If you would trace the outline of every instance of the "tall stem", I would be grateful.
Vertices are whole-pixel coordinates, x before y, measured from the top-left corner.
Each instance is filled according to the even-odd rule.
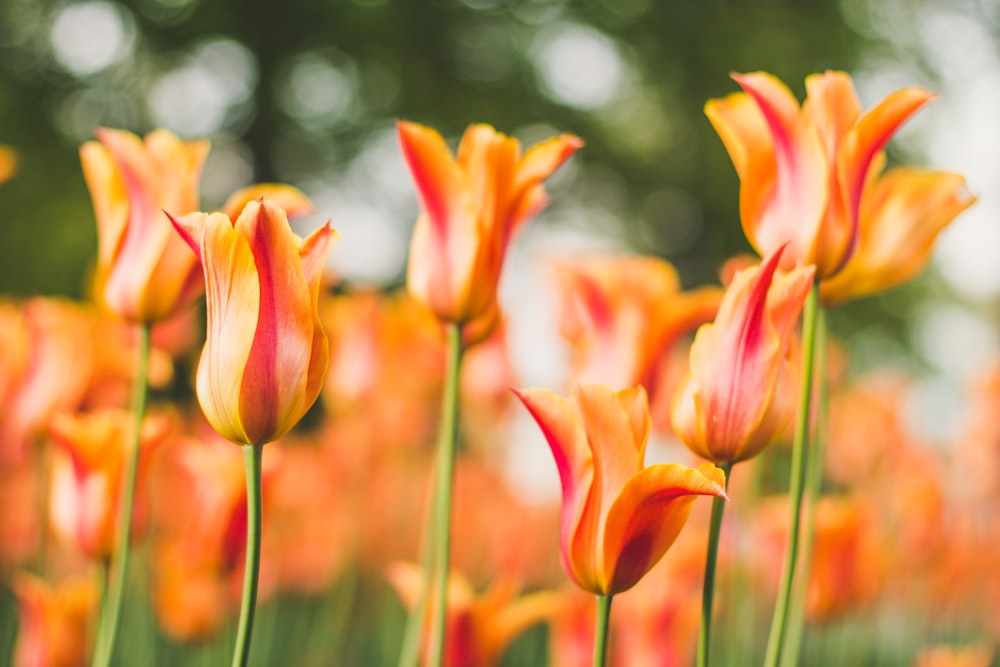
[[[782,667],[793,667],[798,664],[804,632],[804,622],[805,603],[808,592],[815,536],[816,518],[823,477],[824,448],[828,406],[826,370],[826,310],[820,305],[817,317],[816,369],[817,411],[811,452],[807,461],[805,496],[806,500],[803,520],[801,565],[795,585],[790,611],[790,625],[788,629],[787,647],[782,660]]]
[[[129,450],[120,498],[116,535],[117,551],[112,555],[108,578],[109,584],[105,588],[105,599],[101,606],[101,612],[92,664],[96,667],[107,667],[111,663],[121,612],[128,573],[133,502],[141,443],[141,431],[147,397],[147,381],[150,347],[150,324],[144,324],[138,326],[139,362],[133,400],[135,417],[132,442]]]
[[[722,520],[726,499],[719,497],[713,498],[703,586],[701,621],[698,644],[697,667],[706,667],[709,663],[709,645],[713,611],[714,589],[718,549],[720,538]],[[720,466],[725,475],[727,489],[733,463],[727,463]]]
[[[448,356],[438,440],[434,519],[435,537],[433,550],[435,571],[431,579],[436,591],[432,597],[434,608],[432,616],[432,627],[429,666],[442,667],[446,637],[447,594],[450,566],[451,516],[458,419],[458,395],[459,373],[463,353],[461,324],[451,324],[448,331]]]
[[[247,492],[247,534],[243,589],[237,636],[232,663],[232,667],[244,667],[248,664],[258,588],[261,540],[262,514],[262,462],[263,444],[255,445],[248,444],[243,446]]]
[[[604,667],[606,663],[607,647],[609,636],[609,625],[610,613],[613,595],[611,594],[597,596],[597,609],[593,663],[593,667]]]
[[[768,667],[777,667],[781,659],[792,589],[797,563],[799,540],[799,528],[808,449],[813,378],[813,365],[815,353],[818,305],[818,283],[814,283],[805,302],[803,317],[803,370],[801,391],[793,444],[790,478],[791,517],[786,555],[768,641],[764,665]]]

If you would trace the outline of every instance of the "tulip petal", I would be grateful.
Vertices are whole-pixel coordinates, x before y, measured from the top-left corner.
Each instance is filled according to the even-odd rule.
[[[512,389],[531,414],[543,432],[555,459],[562,487],[561,536],[561,555],[564,568],[576,582],[585,587],[589,574],[593,572],[594,556],[591,547],[595,543],[597,527],[592,514],[590,523],[582,526],[584,513],[590,500],[595,475],[593,456],[586,439],[586,433],[575,405],[546,389]]]
[[[91,195],[98,227],[98,265],[105,267],[110,266],[120,246],[128,219],[129,204],[124,184],[118,173],[110,153],[102,144],[96,141],[89,141],[81,146],[80,155],[85,180]]]
[[[861,115],[861,108],[849,75],[844,72],[829,71],[807,77],[805,82],[807,94],[802,113],[812,119],[824,140],[827,155],[832,161],[836,156],[839,145],[850,129],[857,122]]]
[[[259,280],[259,310],[252,348],[243,377],[240,410],[246,432],[252,439],[249,444],[262,444],[289,430],[301,417],[308,406],[302,407],[313,345],[314,313],[309,287],[306,282],[296,240],[283,211],[265,200],[249,203],[235,223],[235,228],[249,243]]]
[[[797,101],[784,84],[770,74],[758,73],[732,76],[754,100],[765,118],[773,142],[775,163],[773,189],[761,198],[762,209],[744,211],[741,203],[742,214],[746,235],[762,254],[770,254],[779,246],[789,242],[792,246],[791,257],[805,257],[810,250],[811,242],[817,234],[827,206],[830,168],[818,131],[812,123],[803,122]]]
[[[235,389],[244,385],[244,375],[254,342],[261,296],[258,273],[249,243],[233,226],[232,222],[223,214],[215,213],[205,217],[201,243],[206,285],[207,336],[197,373],[197,393],[203,412],[215,430],[232,442],[254,444],[254,439],[242,422],[240,392]]]
[[[318,305],[322,273],[327,257],[339,239],[341,233],[330,226],[329,220],[306,238],[299,252],[302,263],[303,273],[309,287],[313,318],[313,336],[307,380],[304,391],[304,402],[307,407],[312,405],[320,392],[329,360],[330,348],[328,339],[322,325],[319,315]]]
[[[629,589],[659,560],[674,541],[687,520],[693,500],[700,494],[726,498],[723,471],[709,464],[697,470],[676,464],[657,464],[640,470],[627,483],[609,510],[604,536],[602,576],[605,592],[621,592]]]

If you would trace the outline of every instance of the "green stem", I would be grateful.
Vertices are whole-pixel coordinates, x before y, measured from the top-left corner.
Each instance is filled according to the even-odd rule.
[[[108,578],[109,584],[105,590],[106,597],[101,606],[101,612],[92,664],[96,667],[106,667],[111,664],[124,596],[128,571],[130,550],[130,534],[135,487],[141,443],[141,429],[146,406],[147,392],[147,381],[150,347],[150,324],[141,324],[138,328],[139,364],[134,393],[134,410],[135,418],[132,441],[127,460],[123,487],[121,492],[116,530],[116,544],[119,548],[112,555]]]
[[[402,644],[398,661],[398,667],[417,667],[418,661],[421,632],[424,627],[427,615],[427,609],[434,557],[432,536],[436,534],[433,512],[424,521],[424,534],[420,547],[420,560],[421,570],[425,575],[422,580],[416,605],[412,607],[407,615]],[[433,471],[431,481],[432,488],[437,478]]]
[[[703,586],[701,621],[698,644],[697,667],[706,667],[709,663],[709,644],[713,612],[714,588],[718,549],[720,538],[722,520],[726,499],[719,497],[715,497],[712,504],[709,539],[707,549]],[[725,475],[727,489],[733,463],[727,463],[720,466]]]
[[[463,353],[461,324],[451,324],[448,331],[448,358],[439,431],[437,468],[435,490],[434,523],[435,540],[433,550],[435,573],[431,579],[436,590],[432,598],[434,605],[432,625],[429,666],[442,667],[446,641],[447,592],[450,567],[451,515],[458,419],[458,395],[459,373]]]
[[[232,663],[233,667],[244,667],[248,664],[258,588],[260,557],[262,517],[262,486],[261,479],[263,444],[257,445],[243,445],[246,475],[247,493],[247,534],[243,589],[236,643]]]
[[[613,595],[611,594],[597,596],[597,610],[593,662],[593,667],[604,667],[606,663],[607,648],[609,636],[609,625],[610,613]]]
[[[766,650],[764,667],[777,667],[781,660],[791,594],[797,563],[799,539],[799,526],[804,486],[809,434],[818,307],[818,283],[814,283],[805,302],[803,317],[803,370],[801,391],[793,443],[789,492],[791,504],[791,516],[786,556]]]
[[[802,553],[801,564],[795,585],[790,612],[790,625],[788,629],[788,646],[782,661],[782,667],[793,667],[799,663],[805,623],[805,604],[808,592],[816,527],[816,517],[822,484],[824,456],[823,452],[828,403],[826,375],[826,310],[820,306],[818,310],[816,340],[816,369],[817,413],[811,451],[807,459],[805,495],[806,499],[801,544]]]

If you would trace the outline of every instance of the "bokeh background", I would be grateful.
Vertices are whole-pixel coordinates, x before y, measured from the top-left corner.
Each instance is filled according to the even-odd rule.
[[[98,124],[144,132],[163,125],[188,138],[209,136],[213,143],[203,182],[203,204],[214,207],[238,186],[275,179],[299,185],[344,232],[344,242],[331,261],[345,280],[390,285],[400,283],[416,201],[392,133],[395,118],[431,124],[454,138],[471,122],[487,122],[530,143],[559,129],[586,138],[587,149],[553,180],[554,204],[534,226],[539,234],[556,233],[555,248],[627,249],[664,256],[675,264],[688,287],[714,281],[723,258],[748,249],[737,222],[737,179],[725,151],[701,111],[706,100],[735,90],[729,71],[768,70],[802,96],[804,76],[829,68],[850,70],[866,108],[902,85],[923,85],[942,96],[903,130],[890,148],[891,159],[963,172],[980,200],[943,238],[931,279],[839,312],[833,330],[856,340],[857,363],[892,360],[961,376],[997,347],[995,305],[1000,286],[997,178],[1000,144],[994,113],[1000,94],[1000,3],[985,0],[688,1],[620,0],[468,0],[461,2],[382,0],[208,2],[204,0],[85,1],[7,0],[0,7],[0,141],[17,147],[23,157],[19,177],[0,191],[0,293],[81,295],[96,246],[95,228],[75,151]],[[938,403],[949,400],[940,387],[929,390]]]

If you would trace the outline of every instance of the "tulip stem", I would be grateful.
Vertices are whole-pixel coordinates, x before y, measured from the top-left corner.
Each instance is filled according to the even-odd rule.
[[[435,490],[434,526],[435,533],[434,548],[434,576],[430,578],[436,588],[435,594],[431,596],[433,602],[432,629],[430,640],[430,658],[427,664],[433,667],[442,667],[446,637],[447,594],[450,566],[451,516],[458,420],[458,395],[459,373],[463,352],[461,324],[451,324],[448,329],[448,354],[439,433]]]
[[[432,538],[436,533],[433,514],[429,514],[425,518],[425,525],[423,538],[420,545],[420,564],[421,570],[425,575],[421,581],[419,594],[416,604],[412,607],[407,615],[397,667],[418,667],[418,654],[426,619],[434,556]],[[431,481],[432,490],[436,478],[432,472]]]
[[[805,303],[803,313],[803,340],[802,383],[793,442],[789,492],[791,504],[791,516],[787,546],[787,554],[783,565],[780,585],[769,635],[764,665],[768,667],[777,667],[781,661],[791,595],[796,570],[799,544],[800,522],[808,451],[815,351],[818,314],[818,282],[814,282]]]
[[[714,588],[717,558],[723,515],[726,499],[721,497],[713,497],[703,585],[701,620],[698,643],[697,667],[706,667],[709,663],[709,647],[710,635],[713,613]],[[720,466],[725,475],[727,489],[733,463],[727,463]]]
[[[782,661],[782,667],[793,667],[798,664],[804,632],[805,601],[807,597],[815,537],[815,524],[823,477],[823,452],[827,411],[826,352],[826,311],[820,305],[817,317],[816,369],[817,413],[811,451],[807,461],[805,496],[806,500],[803,521],[801,566],[795,587],[790,610],[791,623],[788,629],[788,646]]]
[[[119,500],[116,530],[116,544],[118,548],[111,558],[105,590],[105,599],[102,605],[92,664],[96,667],[107,667],[111,663],[121,612],[128,573],[133,502],[141,443],[141,432],[147,397],[147,380],[150,350],[150,324],[144,323],[138,326],[139,363],[133,397],[135,418],[131,446],[128,452],[125,474]]]
[[[263,444],[255,445],[248,444],[243,446],[247,491],[247,531],[243,589],[237,636],[232,663],[232,667],[244,667],[248,664],[258,589],[260,559],[262,516],[262,464]]]
[[[613,596],[613,594],[597,595],[597,610],[593,662],[593,667],[604,667],[606,663],[607,649],[609,634],[609,627],[610,613]]]

